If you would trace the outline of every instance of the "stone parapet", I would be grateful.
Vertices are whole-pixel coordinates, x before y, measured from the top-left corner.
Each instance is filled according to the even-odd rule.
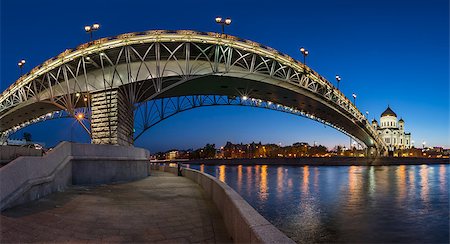
[[[128,181],[140,179],[149,175],[149,153],[146,149],[132,147],[112,145],[99,145],[62,142],[49,153],[41,157],[20,157],[0,169],[0,210],[40,198],[53,192],[64,190],[68,185],[75,184],[98,184]]]
[[[274,226],[245,201],[239,194],[226,184],[214,177],[196,170],[184,168],[182,170],[184,176],[199,184],[203,189],[208,197],[212,199],[221,214],[223,218],[228,232],[232,236],[234,243],[296,243]],[[174,173],[177,174],[177,168],[165,165],[153,164],[151,169]]]

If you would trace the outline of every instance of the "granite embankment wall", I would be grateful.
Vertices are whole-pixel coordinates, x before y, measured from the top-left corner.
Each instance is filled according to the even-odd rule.
[[[228,232],[236,243],[295,243],[283,233],[262,216],[252,207],[236,192],[226,184],[214,177],[196,170],[183,168],[182,175],[199,184],[204,190],[207,196],[212,199],[223,218]],[[170,167],[166,165],[152,164],[152,169],[173,173],[177,174],[177,167]]]
[[[20,157],[16,159],[0,169],[0,210],[37,199],[56,191],[64,190],[67,186],[72,184],[79,185],[86,185],[129,181],[143,178],[148,176],[150,171],[148,158],[149,154],[147,150],[133,147],[106,145],[80,144],[76,143],[62,142],[49,153],[41,157]]]
[[[42,156],[42,150],[31,148],[16,146],[0,145],[0,164],[5,164],[21,156]]]
[[[391,157],[369,158],[347,157],[306,157],[304,158],[261,158],[239,159],[213,159],[191,160],[182,163],[193,164],[198,164],[217,165],[221,164],[240,165],[240,164],[247,165],[261,164],[274,165],[295,165],[330,166],[349,166],[353,165],[368,166],[375,165],[373,166],[390,165],[406,165],[429,164],[449,164],[449,158],[407,158]]]

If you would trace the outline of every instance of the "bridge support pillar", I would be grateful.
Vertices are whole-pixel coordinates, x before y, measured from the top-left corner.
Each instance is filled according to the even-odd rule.
[[[133,129],[134,119],[133,108],[119,88],[110,90],[94,93],[92,94],[91,109],[91,121],[92,143],[95,144],[112,144],[129,146],[133,144]]]
[[[379,157],[379,153],[380,153],[377,149],[376,147],[368,147],[366,150],[366,157],[370,158],[374,158]]]

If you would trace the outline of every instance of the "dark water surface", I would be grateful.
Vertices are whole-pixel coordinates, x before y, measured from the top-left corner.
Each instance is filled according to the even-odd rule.
[[[449,243],[449,164],[443,165],[374,166],[269,166],[265,165],[243,166],[216,166],[194,165],[188,166],[215,176],[233,188],[260,213],[272,223],[295,241],[301,243],[332,242],[366,242],[387,243],[391,242],[412,243]]]

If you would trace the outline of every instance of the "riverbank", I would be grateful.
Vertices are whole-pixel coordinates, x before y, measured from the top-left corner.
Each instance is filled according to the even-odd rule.
[[[434,164],[449,164],[449,158],[398,158],[394,157],[370,158],[344,157],[306,157],[304,158],[261,158],[239,159],[202,159],[190,160],[183,163],[192,164],[219,165],[219,164],[240,165],[254,165],[258,164],[271,165],[299,165],[322,166],[372,166],[407,165]]]

